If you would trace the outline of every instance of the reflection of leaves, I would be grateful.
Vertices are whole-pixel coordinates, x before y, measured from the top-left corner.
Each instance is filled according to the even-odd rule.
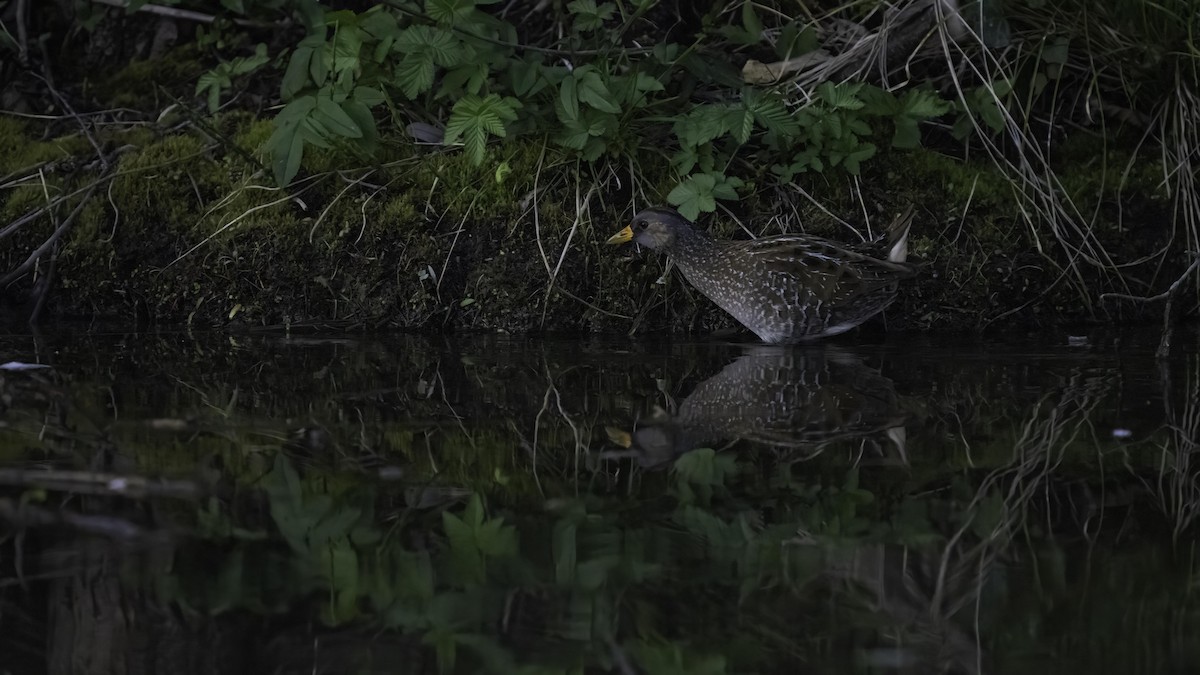
[[[501,518],[485,519],[481,498],[475,493],[469,502],[461,518],[447,511],[442,513],[444,530],[449,540],[451,563],[460,582],[467,585],[482,583],[485,577],[486,559],[513,556],[516,552],[516,536],[514,528],[505,524]]]
[[[691,649],[685,649],[677,643],[653,644],[646,642],[640,642],[631,646],[630,651],[643,672],[659,675],[716,675],[727,672],[725,658],[720,655],[706,655]]]

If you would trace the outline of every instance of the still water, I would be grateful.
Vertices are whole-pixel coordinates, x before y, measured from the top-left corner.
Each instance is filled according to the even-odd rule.
[[[0,336],[0,363],[48,364],[48,369],[0,369],[0,673],[821,673],[1197,672],[1200,668],[1200,564],[1194,543],[1200,506],[1200,367],[1195,334],[1178,335],[1172,359],[1154,360],[1155,335],[1121,332],[859,342],[844,339],[796,349],[721,342],[558,341],[200,334],[73,334]]]

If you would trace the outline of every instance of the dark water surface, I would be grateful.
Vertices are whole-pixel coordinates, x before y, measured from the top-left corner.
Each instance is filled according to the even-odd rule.
[[[1200,360],[1195,333],[1178,335],[1172,359],[1155,361],[1153,334],[1101,332],[958,340],[921,338],[866,345],[843,339],[801,349],[740,344],[271,336],[207,334],[0,335],[0,361],[52,365],[38,370],[0,369],[0,673],[819,673],[1200,672],[1200,570],[1195,543],[1200,503]]]

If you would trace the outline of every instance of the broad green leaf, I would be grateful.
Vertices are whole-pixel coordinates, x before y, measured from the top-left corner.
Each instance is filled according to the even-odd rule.
[[[571,121],[579,119],[579,111],[577,93],[577,84],[574,74],[565,77],[560,86],[559,99],[563,113],[564,121]]]
[[[360,62],[360,54],[363,42],[363,31],[356,26],[339,26],[332,43],[331,54],[332,68],[333,72],[339,72],[358,69]]]
[[[460,63],[464,55],[464,51],[461,41],[452,34],[449,30],[432,26],[418,25],[404,29],[396,40],[395,49],[400,52],[409,55],[416,53],[427,53],[434,63],[445,68],[454,67]]]
[[[399,31],[399,26],[394,15],[386,10],[380,5],[369,10],[360,17],[359,27],[378,40],[382,40],[389,37],[394,38]]]
[[[276,116],[275,121],[277,127],[286,122],[295,122],[307,116],[317,105],[317,97],[309,95],[294,100],[284,107]]]
[[[617,114],[621,113],[620,107],[613,101],[614,97],[599,73],[593,70],[587,70],[580,75],[579,71],[585,68],[581,68],[576,71],[577,87],[577,94],[581,102],[585,103],[598,110],[610,113]]]
[[[329,73],[329,65],[331,49],[329,45],[323,43],[320,47],[313,49],[309,63],[309,72],[312,82],[319,87],[324,85]]]
[[[318,118],[332,133],[348,138],[360,138],[362,133],[353,120],[341,107],[330,98],[320,95],[317,100],[317,112]]]
[[[358,86],[354,89],[352,96],[352,100],[369,108],[380,104],[385,101],[385,97],[378,87]]]
[[[324,48],[325,42],[323,35],[319,34],[311,34],[301,41],[291,55],[288,66],[281,87],[281,94],[285,100],[294,96],[309,84],[311,76],[312,59],[315,52]]]
[[[763,28],[762,24],[758,18],[752,0],[744,0],[742,7],[742,20],[745,31],[757,41],[761,39]]]

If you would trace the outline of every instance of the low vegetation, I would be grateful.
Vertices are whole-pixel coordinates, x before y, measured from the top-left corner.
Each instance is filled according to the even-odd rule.
[[[318,3],[314,0],[203,0],[155,3],[134,0],[124,9],[83,1],[4,14],[4,78],[14,82],[0,119],[3,237],[13,243],[0,257],[8,303],[39,313],[52,288],[57,314],[134,312],[147,319],[266,325],[395,323],[409,327],[608,329],[683,328],[722,320],[681,290],[650,286],[664,271],[654,263],[631,263],[595,247],[601,235],[639,206],[667,202],[724,237],[802,230],[844,238],[868,236],[908,201],[923,207],[912,248],[929,264],[929,273],[897,308],[901,328],[976,328],[1014,317],[1032,323],[1118,320],[1160,309],[1146,299],[1165,299],[1176,312],[1196,304],[1195,251],[1200,250],[1200,193],[1196,186],[1197,64],[1195,3],[1074,0],[1065,3],[925,0],[781,3],[565,2],[446,0]],[[238,257],[281,261],[279,283],[249,281]],[[353,312],[313,305],[314,278]],[[232,260],[232,276],[212,272],[212,258]],[[97,56],[96,62],[65,59],[70,49]],[[406,311],[433,283],[433,300]]]

